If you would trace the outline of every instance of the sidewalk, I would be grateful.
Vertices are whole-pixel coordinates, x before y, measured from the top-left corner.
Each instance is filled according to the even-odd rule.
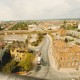
[[[50,65],[53,69],[57,70],[57,68],[53,54],[52,47],[52,38],[48,35],[46,36],[50,39],[50,43],[48,53],[50,64]]]

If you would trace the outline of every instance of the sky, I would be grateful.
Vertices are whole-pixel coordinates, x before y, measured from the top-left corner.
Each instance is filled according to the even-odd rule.
[[[80,0],[0,0],[0,20],[28,20],[43,19],[56,19],[71,18],[80,18]]]

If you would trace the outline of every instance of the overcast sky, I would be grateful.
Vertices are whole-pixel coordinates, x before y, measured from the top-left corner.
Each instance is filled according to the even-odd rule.
[[[30,19],[28,20],[33,19],[53,19],[68,18],[80,18],[80,0],[0,0],[0,20],[26,20]]]

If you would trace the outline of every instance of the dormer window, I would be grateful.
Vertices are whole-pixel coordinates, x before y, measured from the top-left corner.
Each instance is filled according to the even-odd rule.
[[[60,60],[62,61],[62,56]]]

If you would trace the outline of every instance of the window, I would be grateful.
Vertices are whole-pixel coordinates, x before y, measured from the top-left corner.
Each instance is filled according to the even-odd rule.
[[[19,52],[19,50],[16,51]]]
[[[62,56],[61,59],[62,61]]]
[[[20,59],[21,61],[21,56]]]

